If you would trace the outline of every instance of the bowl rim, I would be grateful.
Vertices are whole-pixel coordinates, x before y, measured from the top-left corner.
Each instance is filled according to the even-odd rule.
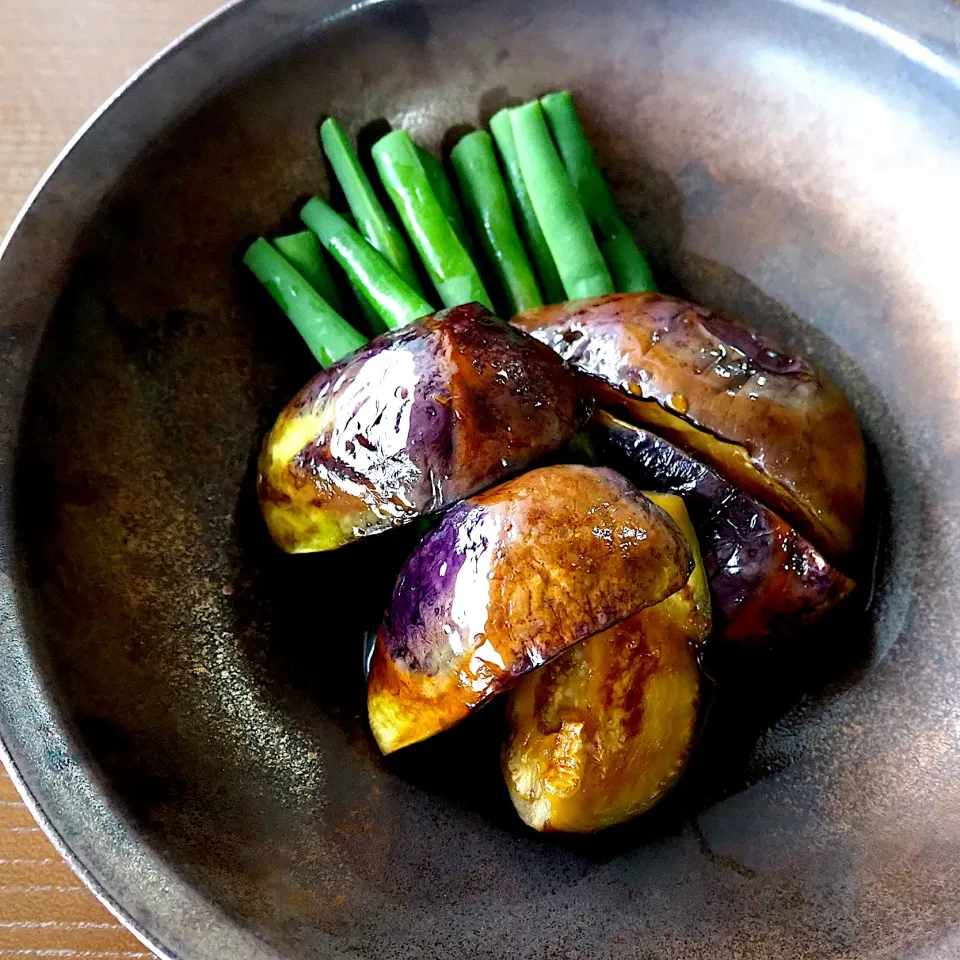
[[[57,153],[26,198],[0,241],[0,261],[4,257],[33,207],[55,176],[68,161],[81,141],[114,107],[122,97],[135,88],[175,51],[184,50],[212,30],[225,16],[239,8],[253,5],[251,0],[225,0],[221,4],[176,36],[137,69],[100,104]],[[98,901],[139,941],[162,960],[178,960],[178,954],[170,949],[136,920],[105,887],[66,841],[27,782],[11,752],[4,735],[0,735],[0,762],[28,810],[54,848]],[[9,584],[3,583],[3,593],[7,592]]]
[[[59,175],[67,172],[83,141],[118,109],[119,103],[177,55],[185,54],[217,34],[230,21],[242,21],[250,34],[274,19],[277,44],[265,43],[264,62],[282,54],[282,43],[304,43],[303,23],[309,16],[318,30],[329,21],[391,0],[320,0],[308,10],[304,0],[229,0],[175,38],[115,90],[66,143],[29,194],[0,243],[0,282],[3,278],[4,259],[10,256],[31,215]],[[863,34],[960,87],[960,48],[950,30],[960,23],[960,9],[942,0],[917,0],[943,28],[943,37],[925,34],[922,40],[910,35],[912,22],[902,8],[897,16],[882,0],[853,0],[846,6],[827,0],[776,0],[781,4],[834,20],[837,24]],[[29,332],[34,341],[26,345],[12,388],[0,384],[0,420],[13,419],[0,435],[0,644],[9,636],[15,644],[22,638],[20,606],[14,589],[15,545],[3,536],[13,525],[11,479],[24,394],[42,329]],[[163,960],[177,960],[181,955],[145,926],[107,888],[61,832],[15,757],[15,741],[0,709],[0,760],[28,809],[59,854],[106,909],[147,948]],[[178,118],[217,92],[216,87],[201,80],[194,81],[183,108],[173,107],[172,116]],[[21,672],[29,683],[37,685],[38,668],[21,654]],[[277,953],[249,934],[256,944],[249,956],[276,957]],[[108,175],[104,177],[105,189],[90,202],[94,210],[113,184]],[[208,920],[220,912],[214,904],[202,901],[203,917]],[[951,58],[928,47],[933,40],[957,55]],[[145,877],[156,879],[160,875],[152,863],[143,867]],[[254,71],[259,63],[233,66],[242,75]],[[147,146],[134,135],[132,157]],[[186,882],[171,870],[173,882],[187,888]],[[0,297],[0,326],[4,326],[4,303]],[[7,679],[0,679],[0,693],[7,692]],[[63,247],[68,254],[73,245],[70,240]],[[60,291],[58,287],[50,297],[54,303]],[[5,348],[0,348],[0,360],[6,360]],[[161,130],[170,121],[159,121]],[[12,402],[4,394],[12,392]]]

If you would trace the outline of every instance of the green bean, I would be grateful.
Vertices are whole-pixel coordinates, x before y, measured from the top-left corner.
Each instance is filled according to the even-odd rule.
[[[352,283],[348,282],[349,292],[353,308],[362,316],[366,328],[374,337],[384,332],[389,328],[371,302],[363,292]],[[356,223],[351,214],[344,212],[343,219],[356,230]]]
[[[301,217],[347,274],[352,284],[363,293],[389,328],[405,325],[420,317],[432,314],[433,308],[400,278],[381,255],[352,227],[320,198],[314,197],[302,208]]]
[[[474,253],[472,242],[458,200],[441,162],[428,151],[417,145],[417,152],[430,186],[448,221],[464,247],[472,257]]]
[[[401,232],[386,213],[345,132],[336,119],[330,116],[320,127],[321,143],[339,182],[359,232],[381,255],[404,282],[416,292],[423,295],[408,246]]]
[[[571,299],[604,295],[614,291],[613,281],[573,186],[553,143],[539,103],[534,101],[513,110],[510,115],[522,175],[536,214],[564,286],[566,296]]]
[[[484,131],[475,131],[463,137],[451,152],[451,160],[472,225],[499,277],[511,315],[528,308],[542,305],[542,300],[533,271],[516,228],[507,192],[498,165],[490,135]]]
[[[318,241],[314,234],[307,230],[274,239],[273,244],[279,251],[332,307],[341,314],[345,312],[343,302]]]
[[[538,221],[521,173],[510,117],[510,108],[503,108],[490,119],[490,127],[501,158],[517,220],[526,248],[529,252],[535,267],[544,299],[548,303],[555,303],[564,300],[564,289],[550,250]]]
[[[367,298],[365,294],[351,283],[350,292],[353,299],[355,309],[361,314],[367,328],[374,337],[390,329],[374,306]]]
[[[273,246],[261,237],[249,246],[243,261],[265,287],[293,323],[311,351],[322,366],[327,367],[365,344],[367,340],[344,320]]]
[[[621,292],[656,291],[656,285],[649,265],[620,214],[606,180],[597,163],[591,146],[583,128],[570,92],[563,91],[546,95],[540,101],[566,169],[576,189],[583,208],[598,238],[617,290]]]
[[[415,145],[405,130],[396,130],[380,139],[373,147],[373,157],[384,186],[396,207],[407,232],[424,264],[442,302],[448,307],[476,301],[492,309],[492,305],[475,266],[463,244],[457,236],[429,183]]]

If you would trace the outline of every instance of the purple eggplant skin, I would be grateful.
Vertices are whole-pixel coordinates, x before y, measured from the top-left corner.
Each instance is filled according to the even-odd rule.
[[[711,592],[718,632],[728,641],[746,645],[761,644],[801,629],[849,595],[856,584],[830,565],[819,552],[783,519],[718,475],[714,470],[655,434],[620,420],[605,411],[597,411],[586,431],[595,457],[617,470],[643,490],[679,494],[684,500],[698,535]]]
[[[330,550],[441,509],[528,467],[563,445],[589,417],[591,402],[556,353],[492,315],[478,303],[451,308],[378,337],[357,352],[318,374],[286,407],[263,442],[258,471],[258,495],[268,528],[277,546],[292,553]]]
[[[800,357],[791,356],[734,320],[689,302],[658,294],[621,294],[530,309],[514,318],[513,323],[552,347],[589,382],[598,404],[652,430],[713,466],[723,476],[785,518],[831,559],[851,552],[863,517],[866,485],[866,452],[856,415],[848,399],[828,375]]]
[[[515,684],[521,676],[579,642],[668,597],[684,586],[694,566],[690,546],[674,521],[621,476],[608,469],[567,464],[536,469],[454,506],[419,544],[401,570],[374,647],[368,685],[368,715],[377,744],[385,754],[427,738],[458,723],[474,709]]]

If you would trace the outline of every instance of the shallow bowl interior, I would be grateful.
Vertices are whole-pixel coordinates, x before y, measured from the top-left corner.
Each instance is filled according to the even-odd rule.
[[[248,1],[221,17],[154,68],[93,127],[47,184],[0,262],[4,513],[0,729],[18,776],[87,877],[159,951],[187,957],[541,958],[552,957],[949,957],[960,913],[960,598],[956,583],[960,474],[955,363],[960,320],[953,291],[960,206],[960,73],[945,44],[960,25],[956,10],[934,3],[859,12],[816,0],[630,0],[364,3],[338,16],[332,3]],[[269,546],[251,489],[252,459],[266,426],[313,369],[308,354],[237,263],[243,240],[293,220],[298,199],[329,186],[314,137],[317,118],[331,112],[362,138],[391,123],[436,149],[507,102],[564,86],[574,90],[601,161],[665,288],[733,310],[828,367],[854,399],[872,450],[882,544],[868,617],[833,623],[781,655],[749,657],[729,677],[695,771],[668,805],[636,825],[593,839],[542,838],[523,830],[497,776],[498,711],[387,762],[380,757],[364,723],[362,632],[375,625],[409,537],[391,534],[328,557],[282,557]],[[899,15],[903,34],[880,21]]]

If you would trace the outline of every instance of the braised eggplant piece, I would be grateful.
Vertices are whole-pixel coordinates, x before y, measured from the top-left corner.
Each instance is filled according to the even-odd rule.
[[[863,516],[866,472],[864,445],[855,414],[844,394],[826,374],[802,359],[788,356],[774,345],[730,319],[693,304],[658,294],[620,294],[527,310],[512,322],[556,350],[574,369],[588,376],[599,404],[624,411],[630,420],[648,425],[670,441],[697,454],[726,478],[790,521],[828,556],[842,556],[850,551]]]
[[[674,595],[568,650],[543,667],[525,675],[509,694],[507,706],[508,734],[502,757],[503,773],[513,802],[523,822],[540,831],[592,832],[627,820],[649,809],[672,787],[682,772],[693,741],[699,700],[700,677],[695,652],[711,631],[710,596],[695,534],[682,500],[674,495],[648,494],[678,523],[698,561],[688,583]]]
[[[425,537],[404,564],[376,640],[369,677],[368,708],[370,724],[380,749],[386,754],[450,728],[483,703],[513,685],[526,672],[545,663],[570,646],[670,596],[688,581],[693,562],[686,540],[672,519],[613,470],[562,464],[535,470],[454,506]]]
[[[380,336],[354,354],[317,375],[282,412],[264,442],[259,463],[258,492],[265,519],[275,543],[290,553],[329,550],[442,508],[526,468],[565,443],[590,412],[577,383],[557,355],[475,303],[447,310]]]
[[[603,462],[618,470],[641,488],[683,495],[698,534],[720,634],[726,639],[741,644],[758,644],[803,628],[852,592],[854,583],[828,563],[809,542],[772,511],[738,489],[707,466],[655,434],[624,422],[603,411],[597,411],[586,432],[593,452]]]

